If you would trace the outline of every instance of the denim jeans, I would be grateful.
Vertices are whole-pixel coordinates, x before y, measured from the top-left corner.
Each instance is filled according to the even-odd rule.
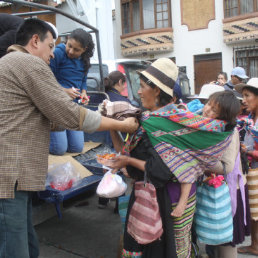
[[[31,192],[19,191],[15,191],[15,199],[0,199],[0,258],[37,258],[39,255],[39,246],[37,236],[32,223],[32,209]]]
[[[78,131],[64,130],[66,131],[56,132],[51,132],[50,137],[50,144],[49,151],[51,154],[58,155],[62,155],[66,152],[77,153],[75,152],[80,152],[83,150],[84,144],[84,132],[82,131]]]

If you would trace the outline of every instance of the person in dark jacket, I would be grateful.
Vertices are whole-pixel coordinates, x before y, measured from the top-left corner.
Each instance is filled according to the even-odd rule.
[[[105,91],[108,95],[110,99],[110,101],[114,102],[115,101],[125,101],[129,103],[131,101],[121,94],[125,88],[126,78],[124,74],[119,71],[113,71],[105,78],[104,79]]]
[[[15,43],[15,38],[16,32],[18,28],[23,22],[24,20],[21,18],[13,15],[2,13],[0,13],[0,58],[6,54],[7,48]]]
[[[224,89],[227,90],[234,90],[234,86],[240,83],[242,83],[245,79],[249,78],[246,74],[244,68],[240,67],[236,67],[232,69],[231,74],[231,80],[224,84]]]

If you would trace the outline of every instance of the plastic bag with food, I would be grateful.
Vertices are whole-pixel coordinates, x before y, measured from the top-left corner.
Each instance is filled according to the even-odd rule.
[[[99,184],[96,192],[99,196],[107,198],[111,198],[118,197],[124,194],[127,188],[127,184],[123,181],[122,177],[116,174],[111,173],[111,170],[107,171],[109,172],[106,172]]]
[[[81,179],[80,174],[76,169],[70,162],[65,162],[67,163],[59,164],[53,164],[49,166],[48,171],[46,182],[46,186],[49,186],[54,189],[62,191],[70,189],[70,188],[75,186],[79,181]]]

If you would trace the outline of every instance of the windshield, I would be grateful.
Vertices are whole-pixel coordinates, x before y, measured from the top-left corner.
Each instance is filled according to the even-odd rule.
[[[91,64],[91,66],[88,73],[87,78],[87,90],[90,91],[99,91],[100,89],[100,77],[99,64]],[[104,64],[102,66],[103,72],[103,76],[104,78],[108,76],[109,72],[108,70],[108,66]],[[93,78],[95,79],[92,79]]]

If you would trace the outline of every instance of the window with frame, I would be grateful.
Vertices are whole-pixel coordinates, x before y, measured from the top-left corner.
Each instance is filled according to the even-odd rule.
[[[258,11],[258,0],[224,0],[224,17],[226,18],[241,15]]]
[[[141,30],[160,28],[164,28],[171,27],[171,9],[170,0],[121,0],[122,27],[123,34],[125,34]]]
[[[254,77],[258,77],[258,47],[253,47],[255,48],[251,48],[239,49],[235,50],[235,56],[236,66],[238,66],[243,67],[246,71],[247,75],[251,78]]]

